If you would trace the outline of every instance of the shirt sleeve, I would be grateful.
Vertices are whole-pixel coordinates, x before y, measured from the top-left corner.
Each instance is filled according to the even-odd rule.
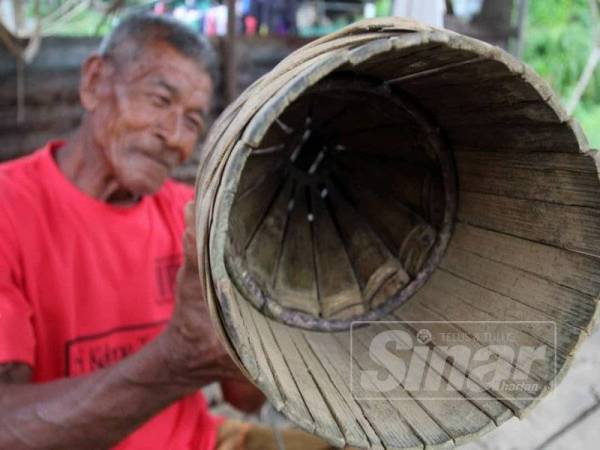
[[[20,261],[19,248],[14,226],[4,207],[0,203],[0,255],[0,363],[17,362],[25,363],[33,367],[34,361],[35,341],[32,322],[33,314],[32,309],[26,298],[23,286],[22,266]]]

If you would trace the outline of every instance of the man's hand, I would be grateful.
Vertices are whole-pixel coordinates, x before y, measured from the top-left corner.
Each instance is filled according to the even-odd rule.
[[[264,395],[258,388],[248,381],[243,381],[221,380],[221,388],[224,400],[232,406],[241,411],[250,414],[258,412],[266,400]]]
[[[208,307],[204,298],[198,268],[194,203],[190,201],[185,210],[186,229],[183,237],[184,261],[177,275],[175,292],[176,304],[174,313],[165,335],[166,339],[166,353],[170,366],[176,377],[202,386],[213,381],[228,379],[233,380],[244,380],[243,376],[220,342],[210,320]]]

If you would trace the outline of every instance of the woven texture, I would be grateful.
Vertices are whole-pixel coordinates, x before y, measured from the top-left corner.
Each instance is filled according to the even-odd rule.
[[[197,178],[196,213],[200,271],[212,318],[233,358],[276,408],[301,427],[335,444],[366,448],[447,448],[467,441],[532,408],[562,378],[579,343],[590,332],[596,312],[600,280],[600,182],[586,141],[577,124],[567,117],[551,90],[534,72],[499,49],[469,38],[400,19],[362,21],[301,48],[246,90],[219,118],[209,134]],[[407,373],[400,381],[393,367],[381,363],[373,373],[372,343],[389,330],[410,341],[412,351],[396,352],[395,359],[408,367],[421,357],[429,381],[438,387],[433,395]],[[515,392],[461,363],[434,336],[462,335],[464,348],[500,362],[498,372],[516,373],[531,389]],[[502,347],[487,347],[481,333],[491,337],[507,330],[519,347],[551,349],[547,356],[515,358]],[[464,383],[434,364],[435,356],[463,378]],[[388,377],[399,382],[394,389],[383,389],[380,381]],[[417,340],[430,352],[424,357],[414,350]]]

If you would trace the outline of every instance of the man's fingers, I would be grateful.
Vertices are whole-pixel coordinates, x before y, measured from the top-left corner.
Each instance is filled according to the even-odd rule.
[[[192,200],[185,205],[184,210],[185,223],[186,227],[190,227],[194,228],[195,226],[195,202],[196,201]]]
[[[188,267],[197,268],[198,264],[197,257],[196,236],[195,227],[195,203],[192,201],[185,206],[184,215],[185,213],[185,222],[186,226],[183,238],[183,243],[185,259],[185,262]]]

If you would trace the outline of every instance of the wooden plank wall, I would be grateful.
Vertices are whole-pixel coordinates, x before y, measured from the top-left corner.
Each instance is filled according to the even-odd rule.
[[[78,98],[78,89],[80,66],[85,57],[96,49],[99,43],[99,38],[76,38],[52,37],[44,40],[41,49],[31,65],[26,66],[24,79],[25,87],[25,120],[19,124],[17,120],[17,87],[16,66],[14,58],[0,45],[0,162],[24,155],[41,146],[51,139],[64,138],[78,126],[82,112]],[[238,60],[238,93],[242,91],[254,81],[272,68],[282,59],[305,42],[297,39],[267,38],[241,39],[237,44],[236,53]],[[224,109],[223,85],[220,81],[217,85],[212,114],[213,119]],[[192,182],[195,175],[195,158],[188,165],[178,169],[176,176],[181,179]],[[222,62],[223,40],[215,39],[213,43]],[[218,72],[220,76],[223,71],[219,62]]]

